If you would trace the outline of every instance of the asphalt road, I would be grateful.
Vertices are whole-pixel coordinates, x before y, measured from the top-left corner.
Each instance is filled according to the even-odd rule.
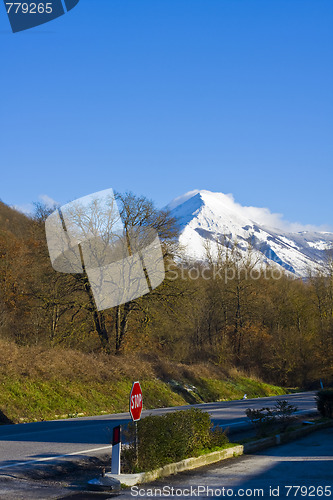
[[[72,461],[79,460],[85,457],[97,457],[111,452],[111,440],[113,427],[120,424],[125,425],[130,419],[128,413],[89,417],[6,426],[0,426],[0,475],[14,473],[40,464],[44,465],[66,461]],[[316,410],[314,398],[316,392],[308,392],[270,398],[262,398],[202,404],[194,406],[209,412],[214,423],[230,429],[231,432],[245,427],[249,425],[245,416],[246,407],[259,408],[263,406],[273,406],[277,399],[286,399],[304,413]],[[157,415],[178,409],[188,409],[189,405],[181,407],[157,409],[144,411],[142,417],[151,414]]]
[[[153,483],[135,486],[124,491],[118,496],[119,500],[156,497],[187,498],[191,497],[212,498],[248,497],[261,498],[322,498],[333,498],[333,427],[313,434],[296,441],[262,451],[252,455],[247,455],[169,477]]]

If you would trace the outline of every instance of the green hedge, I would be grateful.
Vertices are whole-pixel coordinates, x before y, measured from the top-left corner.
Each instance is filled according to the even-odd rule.
[[[128,448],[123,449],[123,471],[128,472],[133,472],[153,470],[169,463],[173,463],[192,456],[197,456],[204,451],[224,446],[228,443],[228,439],[222,429],[218,427],[213,430],[209,414],[199,409],[181,410],[161,416],[148,416],[139,421],[137,425],[138,450],[136,454],[135,443],[135,424],[129,423],[127,437],[130,443]]]
[[[333,418],[333,389],[325,389],[327,390],[322,390],[317,393],[316,398],[316,402],[318,411],[320,412],[323,417]]]

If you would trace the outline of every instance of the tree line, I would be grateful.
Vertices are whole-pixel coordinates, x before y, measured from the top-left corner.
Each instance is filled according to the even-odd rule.
[[[276,273],[274,268],[260,268],[250,247],[245,257],[238,250],[236,243],[227,245],[221,241],[216,243],[215,248],[207,247],[206,263],[188,262],[177,243],[178,230],[176,221],[166,212],[157,210],[151,200],[130,193],[116,196],[122,220],[133,227],[152,226],[159,234],[162,244],[166,275],[164,282],[150,293],[129,302],[104,311],[97,310],[89,285],[86,273],[70,274],[57,272],[52,268],[46,243],[44,223],[51,210],[42,205],[37,205],[34,217],[29,218],[0,203],[0,337],[24,345],[38,344],[47,347],[73,348],[87,352],[125,353],[130,350],[174,359],[186,363],[202,361],[229,367],[237,366],[268,381],[288,386],[309,386],[318,379],[331,380],[333,364],[333,262],[328,256],[326,267],[312,273],[305,279],[297,279],[283,272]]]

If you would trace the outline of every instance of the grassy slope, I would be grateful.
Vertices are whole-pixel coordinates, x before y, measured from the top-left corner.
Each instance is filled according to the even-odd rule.
[[[55,349],[51,350],[32,347],[19,347],[12,343],[0,342],[0,421],[7,417],[14,422],[29,421],[71,416],[82,413],[88,415],[128,411],[129,394],[133,380],[140,380],[143,391],[145,409],[151,408],[230,399],[240,399],[246,392],[249,397],[276,395],[285,393],[284,389],[266,384],[238,373],[234,370],[228,373],[212,365],[200,364],[187,366],[155,358],[149,360],[128,355],[121,357],[109,357],[101,355],[85,354],[76,351]]]

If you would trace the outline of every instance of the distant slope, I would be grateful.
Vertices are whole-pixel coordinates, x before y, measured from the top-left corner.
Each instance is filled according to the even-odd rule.
[[[27,237],[29,232],[32,222],[27,216],[20,212],[10,207],[4,203],[0,201],[0,232],[8,232],[17,237]]]
[[[203,261],[207,255],[206,247],[208,242],[212,253],[216,252],[217,246],[224,249],[230,248],[236,241],[239,253],[247,253],[250,246],[253,250],[254,256],[260,265],[280,266],[285,270],[297,276],[307,276],[310,270],[316,269],[327,261],[329,250],[333,248],[333,233],[304,231],[300,232],[285,232],[259,224],[254,220],[244,216],[244,210],[227,195],[203,190],[188,193],[170,203],[169,207],[172,216],[178,220],[181,231],[179,240],[189,257]]]

